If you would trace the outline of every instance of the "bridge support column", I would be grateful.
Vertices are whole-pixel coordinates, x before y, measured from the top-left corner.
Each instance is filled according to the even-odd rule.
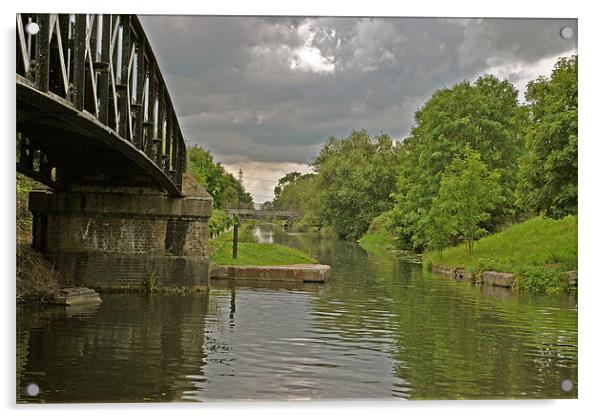
[[[173,198],[156,194],[103,193],[97,192],[60,192],[32,191],[29,197],[29,207],[33,214],[33,246],[52,260],[62,276],[68,283],[96,288],[141,288],[152,283],[159,287],[184,287],[207,286],[209,274],[208,233],[207,225],[211,212],[211,199],[203,197]]]

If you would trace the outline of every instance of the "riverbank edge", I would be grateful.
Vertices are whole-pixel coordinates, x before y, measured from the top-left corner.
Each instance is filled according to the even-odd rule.
[[[143,286],[131,286],[125,285],[123,286],[95,286],[94,289],[100,293],[112,294],[127,293],[137,293],[141,294],[148,293],[160,293],[183,294],[207,292],[211,289],[209,285],[179,286],[157,286],[150,289]]]
[[[577,259],[566,261],[568,252],[566,246],[574,238],[576,247],[577,221],[576,216],[568,216],[558,220],[536,217],[510,225],[503,230],[485,237],[477,242],[486,245],[483,252],[467,259],[465,255],[456,260],[457,255],[452,255],[454,251],[465,251],[462,246],[450,247],[442,250],[442,254],[450,253],[453,257],[436,257],[436,253],[425,253],[421,255],[421,264],[427,269],[461,280],[470,280],[476,283],[488,284],[528,291],[543,291],[554,293],[563,290],[574,290],[577,286]],[[393,255],[395,243],[393,235],[381,226],[380,228],[374,227],[358,241],[359,245],[367,251],[374,254],[385,252]],[[506,265],[517,245],[522,245],[521,252],[531,255],[541,250],[545,257],[540,256],[541,261],[534,263],[530,260],[515,261],[511,269]],[[503,255],[492,263],[492,252]],[[556,261],[556,267],[547,260]]]
[[[512,273],[492,271],[485,271],[478,273],[471,273],[460,267],[453,267],[437,265],[431,265],[430,270],[435,273],[443,275],[459,280],[468,280],[475,284],[482,284],[492,286],[508,288],[515,290],[520,289],[520,275],[516,275]],[[576,289],[578,286],[578,270],[573,270],[562,273],[562,280],[567,289]]]
[[[489,271],[485,271],[474,273],[469,271],[463,267],[455,267],[443,265],[433,264],[423,261],[419,263],[431,271],[460,281],[469,281],[476,284],[507,288],[515,290],[521,290],[521,284],[522,280],[521,275],[507,272]],[[383,252],[392,255],[397,254],[393,248],[393,241],[391,237],[381,233],[365,234],[358,242],[361,247],[368,252],[374,254]],[[571,270],[562,273],[562,282],[566,290],[576,290],[578,286],[578,270]]]

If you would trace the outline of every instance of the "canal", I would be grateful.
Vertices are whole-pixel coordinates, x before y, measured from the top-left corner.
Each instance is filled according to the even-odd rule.
[[[389,254],[371,255],[354,243],[304,234],[289,234],[265,226],[257,232],[263,241],[282,243],[305,251],[321,262],[332,266],[331,280],[325,284],[253,286],[233,286],[224,282],[213,282],[210,292],[184,295],[168,294],[102,294],[104,302],[96,307],[17,306],[17,402],[120,402],[242,400],[376,399],[424,399],[575,398],[577,394],[577,303],[575,294],[547,295],[514,294],[505,289],[471,285],[428,273],[422,267]],[[569,392],[562,391],[559,384],[567,378],[575,384]],[[34,397],[23,389],[32,383],[40,390]]]

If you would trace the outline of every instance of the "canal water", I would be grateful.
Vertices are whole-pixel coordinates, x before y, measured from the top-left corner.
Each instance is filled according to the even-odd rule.
[[[356,399],[438,399],[577,398],[577,303],[575,295],[565,294],[555,296],[515,294],[505,289],[475,286],[425,272],[420,265],[410,263],[389,254],[369,254],[353,243],[307,235],[288,234],[265,226],[258,233],[262,240],[298,247],[332,268],[331,280],[325,284],[287,285],[283,284],[232,286],[224,282],[213,282],[210,292],[185,295],[163,294],[102,294],[104,302],[97,307],[19,306],[17,313],[17,402],[123,402],[172,401]],[[573,388],[567,392],[561,390],[561,381],[573,381]]]

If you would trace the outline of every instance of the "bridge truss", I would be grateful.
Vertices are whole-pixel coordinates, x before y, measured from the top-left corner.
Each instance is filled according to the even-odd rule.
[[[182,174],[186,168],[186,148],[173,105],[155,56],[138,18],[134,15],[34,14],[18,14],[17,19],[17,170],[53,188],[69,188],[72,184],[151,185],[173,196],[181,196]]]

